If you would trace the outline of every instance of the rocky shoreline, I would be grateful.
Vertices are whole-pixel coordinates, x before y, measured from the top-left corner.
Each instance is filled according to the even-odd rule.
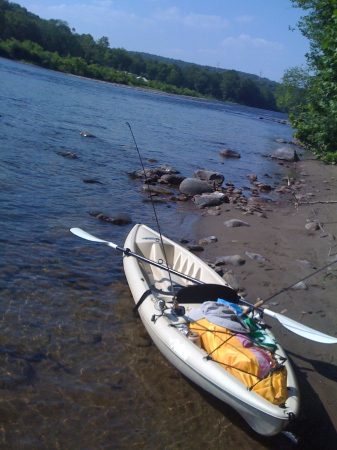
[[[203,243],[203,251],[198,255],[211,264],[237,291],[251,302],[270,298],[266,306],[308,326],[337,337],[337,262],[337,241],[337,167],[324,165],[314,160],[305,160],[283,165],[283,184],[277,189],[284,194],[275,201],[261,201],[262,197],[252,197],[244,206],[233,201],[215,208],[209,208],[201,213],[194,226],[193,232],[197,242]],[[304,339],[288,331],[268,317],[268,323],[290,356],[295,367],[301,393],[301,414],[293,429],[294,434],[298,436],[301,444],[298,448],[334,448],[336,441],[337,417],[337,366],[337,345],[325,345]],[[216,211],[215,217],[212,210]]]

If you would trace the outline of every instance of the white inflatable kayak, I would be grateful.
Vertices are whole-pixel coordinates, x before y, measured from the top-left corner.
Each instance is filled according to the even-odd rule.
[[[287,400],[279,405],[272,403],[251,389],[228,371],[224,365],[209,357],[208,353],[200,344],[197,333],[184,332],[189,323],[189,314],[200,308],[203,302],[216,300],[220,297],[245,308],[244,300],[238,296],[214,270],[184,247],[160,235],[145,225],[137,224],[130,232],[125,242],[123,262],[126,277],[140,316],[150,336],[165,357],[184,375],[204,389],[235,409],[257,433],[267,436],[275,435],[281,431],[299,414],[299,391],[293,370],[285,353],[269,329],[264,330],[268,337],[274,344],[274,353],[286,369]],[[263,323],[257,313],[253,319],[256,324]]]

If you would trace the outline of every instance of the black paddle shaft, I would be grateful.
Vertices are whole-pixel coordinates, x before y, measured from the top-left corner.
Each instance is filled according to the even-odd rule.
[[[122,252],[127,256],[131,256],[142,261],[146,262],[159,268],[167,271],[182,278],[192,282],[199,285],[207,285],[207,283],[201,281],[170,268],[170,267],[164,265],[137,254],[133,252],[129,249],[116,246],[116,249]],[[230,298],[229,300],[235,303],[239,302],[251,307],[255,308],[253,304],[245,300],[237,295],[236,291],[227,286],[223,285],[219,285],[219,288],[222,292],[226,290],[227,298],[231,290]],[[259,312],[263,313],[263,308],[256,308]],[[213,287],[213,290],[215,285],[213,283]],[[221,297],[221,295],[218,296]],[[198,303],[198,301],[195,302]]]

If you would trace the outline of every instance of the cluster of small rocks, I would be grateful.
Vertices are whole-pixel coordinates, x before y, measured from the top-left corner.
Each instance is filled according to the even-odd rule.
[[[207,214],[217,215],[220,214],[219,206],[225,203],[236,205],[234,207],[241,210],[246,214],[255,214],[265,218],[269,207],[271,200],[263,196],[275,191],[281,194],[288,193],[292,193],[294,189],[299,188],[302,181],[292,180],[289,186],[289,179],[285,179],[286,185],[279,187],[273,186],[268,182],[258,180],[257,174],[247,174],[247,178],[250,182],[251,186],[238,188],[231,182],[224,183],[225,179],[224,175],[218,172],[204,169],[200,169],[195,171],[192,177],[183,177],[178,170],[169,164],[164,164],[153,168],[147,168],[143,170],[135,170],[128,173],[130,178],[139,180],[143,183],[140,189],[149,195],[142,200],[145,202],[149,201],[160,202],[178,202],[193,201],[196,207],[202,209],[206,209]],[[265,173],[263,177],[267,179],[272,177]]]

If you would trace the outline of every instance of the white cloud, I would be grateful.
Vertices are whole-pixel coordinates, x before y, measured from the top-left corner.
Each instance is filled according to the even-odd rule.
[[[186,25],[199,28],[208,29],[213,29],[226,28],[228,25],[228,21],[224,20],[220,16],[212,15],[203,15],[191,13],[183,18],[183,23]]]
[[[113,1],[109,0],[103,0],[101,1],[95,1],[94,4],[84,3],[78,3],[71,6],[61,5],[48,8],[49,15],[53,17],[65,17],[71,27],[75,27],[77,32],[82,33],[89,33],[94,35],[106,35],[113,30],[129,27],[140,29],[146,29],[152,22],[147,19],[138,16],[132,12],[114,8]]]
[[[178,22],[186,26],[195,28],[204,29],[217,29],[224,28],[228,27],[229,22],[217,15],[207,15],[192,13],[185,15],[181,14],[179,8],[175,7],[164,9],[160,9],[156,12],[155,17],[157,20],[170,21]]]
[[[259,38],[253,38],[245,34],[241,34],[238,38],[229,37],[225,39],[221,42],[221,46],[224,47],[234,49],[246,49],[250,48],[261,49],[270,49],[276,51],[280,51],[284,50],[284,45],[280,43],[276,42],[269,41],[265,39]]]
[[[159,20],[168,21],[180,21],[181,19],[180,12],[178,8],[176,7],[172,7],[170,8],[162,9],[158,9],[154,15],[155,19]]]
[[[108,7],[113,5],[113,1],[111,0],[103,0],[94,2],[96,4],[100,6],[104,6],[102,7],[108,6]]]
[[[244,15],[245,16],[240,16],[236,17],[235,21],[239,23],[248,23],[253,21],[256,19],[252,16]]]

